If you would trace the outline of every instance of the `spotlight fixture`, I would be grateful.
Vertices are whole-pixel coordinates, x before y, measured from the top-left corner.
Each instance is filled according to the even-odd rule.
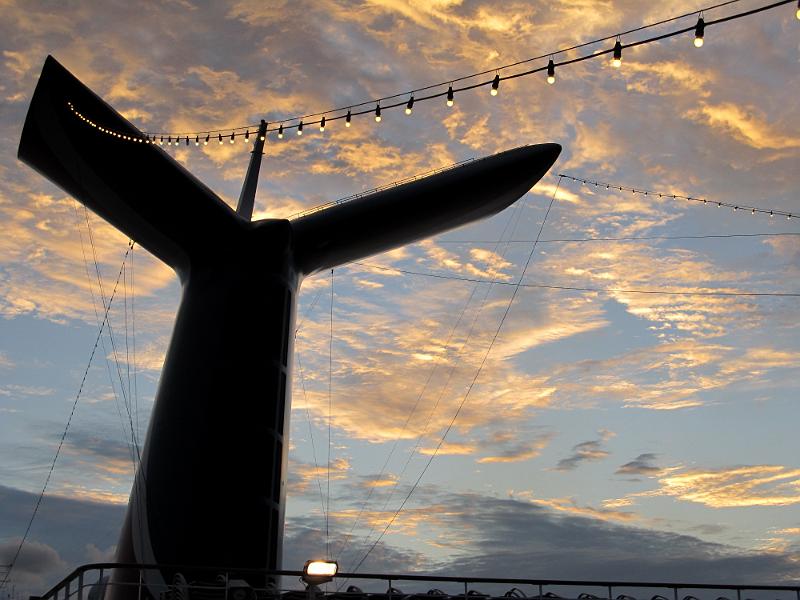
[[[332,581],[338,571],[338,564],[336,561],[308,560],[303,567],[303,573],[302,580],[309,585],[318,585]]]
[[[703,18],[699,17],[696,25],[695,30],[694,46],[698,48],[702,47],[704,43],[704,30],[705,24]]]
[[[448,88],[446,103],[448,107],[452,107],[454,103],[454,95],[452,85]]]
[[[551,85],[555,83],[555,68],[553,59],[551,58],[548,63],[547,72],[547,83]]]
[[[499,73],[495,75],[495,76],[492,83],[490,93],[492,96],[496,96],[498,94],[498,90],[500,81]]]

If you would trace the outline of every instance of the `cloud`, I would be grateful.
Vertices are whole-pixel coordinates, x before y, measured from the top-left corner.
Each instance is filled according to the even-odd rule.
[[[711,470],[687,469],[658,477],[659,488],[651,492],[643,492],[641,496],[667,496],[690,502],[702,504],[711,508],[787,506],[800,503],[800,470],[778,465],[753,465]]]
[[[28,541],[23,547],[14,564],[12,575],[14,584],[23,590],[44,590],[47,583],[55,577],[65,575],[67,565],[56,550],[47,544],[35,541]],[[5,565],[11,564],[16,554],[21,538],[13,538],[6,541],[0,542],[0,564]]]
[[[717,104],[705,104],[699,109],[687,112],[687,117],[696,121],[703,122],[722,133],[729,135],[738,141],[758,150],[771,149],[788,149],[800,147],[800,133],[796,134],[786,133],[767,121],[766,117],[756,108],[751,106],[742,106],[729,102]]]
[[[554,470],[563,471],[569,471],[578,468],[582,463],[598,461],[605,459],[610,453],[602,446],[606,441],[616,434],[607,430],[600,430],[600,439],[586,441],[573,446],[573,454],[560,460]]]
[[[655,476],[659,475],[664,470],[653,463],[658,459],[658,455],[653,453],[645,453],[639,455],[637,458],[622,465],[614,473],[618,475],[632,475]]]

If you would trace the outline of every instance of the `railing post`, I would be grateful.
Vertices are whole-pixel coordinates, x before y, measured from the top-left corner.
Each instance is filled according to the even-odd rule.
[[[78,600],[83,600],[84,575],[84,574],[83,570],[79,573],[78,580]]]
[[[538,587],[539,594],[538,596],[539,600],[542,600],[543,596],[543,588],[542,584],[539,584]]]
[[[464,594],[465,600],[467,600],[468,596],[468,582],[466,581],[464,581]]]
[[[678,588],[676,587],[674,588],[673,589],[673,594],[674,600],[678,600]]]
[[[71,594],[70,589],[71,585],[71,580],[66,581],[65,590],[65,600],[69,600]]]
[[[608,600],[613,600],[612,590],[612,586],[610,585],[608,585]]]
[[[138,600],[141,600],[142,594],[143,574],[143,570],[140,566],[138,570],[139,575],[138,584],[138,597],[137,595]]]
[[[737,600],[741,600],[741,588],[737,588]]]

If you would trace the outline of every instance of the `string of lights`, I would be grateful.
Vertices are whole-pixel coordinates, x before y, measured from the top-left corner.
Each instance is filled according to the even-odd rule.
[[[753,215],[758,213],[769,215],[770,217],[779,216],[785,217],[789,220],[799,215],[785,211],[774,209],[767,209],[744,204],[736,204],[720,201],[714,201],[704,198],[681,195],[670,192],[662,192],[598,181],[573,176],[565,174],[559,174],[559,176],[565,179],[580,183],[587,186],[593,186],[610,190],[628,191],[634,194],[640,194],[647,196],[656,197],[660,199],[673,199],[701,203],[705,205],[715,206],[719,208],[725,207],[738,211],[749,212]]]
[[[698,49],[704,45],[706,29],[711,26],[747,17],[791,3],[798,4],[796,16],[800,20],[800,0],[780,0],[745,11],[706,21],[703,17],[704,13],[740,1],[729,1],[566,48],[557,50],[502,66],[404,92],[306,115],[285,118],[268,123],[262,121],[264,129],[263,141],[269,133],[275,133],[278,139],[283,139],[288,130],[292,130],[300,137],[304,132],[304,127],[317,126],[321,134],[332,121],[344,120],[346,127],[351,127],[354,117],[373,114],[375,122],[380,123],[386,110],[404,107],[405,115],[411,115],[418,102],[444,98],[448,107],[453,107],[456,93],[488,87],[492,96],[498,96],[501,82],[542,73],[546,74],[546,82],[553,85],[556,81],[556,69],[588,60],[612,55],[610,63],[614,68],[621,68],[623,50],[657,42],[688,33],[694,33],[693,42]],[[249,143],[250,137],[258,134],[259,123],[223,129],[212,129],[188,132],[156,132],[142,131],[140,136],[131,136],[105,127],[80,112],[68,101],[69,109],[80,119],[99,131],[124,141],[171,146],[207,146],[215,141],[220,145],[236,143],[238,137]],[[698,14],[697,22],[693,25],[623,44],[623,36],[689,17]],[[572,51],[605,42],[615,39],[614,47],[596,50],[570,59],[565,55]],[[515,67],[547,58],[547,64],[519,72],[501,74]],[[469,81],[495,72],[493,79],[484,79],[473,83]],[[459,87],[453,87],[460,82],[467,82]],[[564,55],[563,61],[555,59]]]

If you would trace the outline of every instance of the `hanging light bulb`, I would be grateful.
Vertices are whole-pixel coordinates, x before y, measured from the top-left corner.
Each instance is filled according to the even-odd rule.
[[[551,58],[548,63],[547,72],[547,83],[551,85],[555,83],[555,68],[553,59]]]
[[[448,107],[452,107],[454,103],[454,95],[452,85],[448,88],[446,103]]]
[[[261,128],[260,130],[264,132],[259,136],[260,141],[265,141],[266,137],[266,133],[268,129],[268,123],[266,123],[263,119],[261,122]]]
[[[245,138],[245,142],[249,142],[249,130],[250,129],[246,130]]]
[[[171,136],[168,136],[168,141],[167,143],[168,145],[172,145]]]
[[[199,146],[199,135],[197,135],[195,139],[195,145],[198,146]]]
[[[349,128],[351,125],[351,112],[349,109],[346,116],[346,119],[345,126]]]
[[[207,135],[204,141],[204,146],[207,146],[209,142],[210,138],[210,134],[207,134]]]
[[[622,54],[622,50],[621,41],[617,38],[613,51],[613,57],[611,63],[612,67],[618,68],[621,66]]]
[[[222,145],[223,143],[222,137],[220,132],[218,135],[218,141],[219,145]]]
[[[235,134],[236,133],[232,132],[230,138],[230,143],[233,144],[234,144],[235,140]]]
[[[301,120],[298,126],[297,130],[297,134],[298,136],[302,135],[303,129],[303,121]]]
[[[407,104],[405,108],[405,114],[407,115],[411,115],[412,113],[414,103],[414,99],[413,94],[409,99]]]
[[[491,86],[490,93],[492,96],[496,96],[498,94],[498,90],[500,81],[499,73],[497,74],[496,74],[494,78]]]
[[[382,119],[381,115],[381,111],[380,104],[376,104],[375,115],[375,121],[379,123]]]
[[[694,46],[698,48],[702,47],[704,42],[704,30],[705,24],[703,18],[699,17],[696,25],[695,32]]]
[[[796,17],[799,21],[800,19],[800,0],[798,0],[798,3],[796,13]],[[791,215],[790,216],[791,218]]]
[[[189,144],[189,138],[187,135],[185,141],[186,146],[190,145]]]
[[[320,123],[320,127],[319,128],[320,132],[324,132],[325,128],[326,118],[327,117],[323,116]]]
[[[278,137],[279,139],[283,139],[283,126],[281,123],[279,126],[278,133]]]

